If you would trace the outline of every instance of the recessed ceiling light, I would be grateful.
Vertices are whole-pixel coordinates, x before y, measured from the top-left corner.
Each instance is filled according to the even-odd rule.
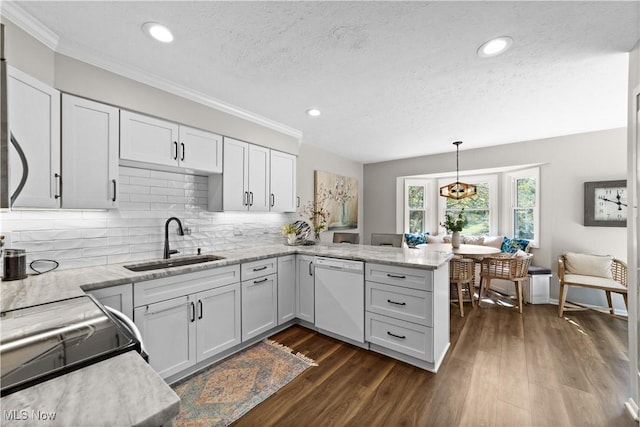
[[[153,22],[146,22],[142,27],[143,31],[149,35],[153,38],[161,42],[165,43],[169,43],[173,41],[173,36],[168,28],[160,24]]]
[[[483,57],[491,57],[499,55],[503,53],[510,48],[513,42],[513,39],[507,36],[502,36],[490,40],[486,42],[479,47],[477,51],[478,56]]]
[[[321,114],[320,110],[313,108],[312,109],[308,109],[306,112],[307,115],[314,117],[320,116]]]

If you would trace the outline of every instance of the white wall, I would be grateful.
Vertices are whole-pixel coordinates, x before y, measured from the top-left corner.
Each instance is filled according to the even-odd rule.
[[[297,163],[297,191],[300,198],[300,202],[301,206],[314,199],[314,171],[318,170],[330,172],[345,176],[357,178],[359,190],[358,199],[358,228],[353,230],[346,230],[346,231],[360,233],[360,240],[363,241],[363,234],[362,234],[364,218],[363,207],[364,184],[363,175],[363,165],[361,163],[344,158],[315,147],[304,144],[300,146],[300,151]],[[321,238],[322,242],[332,242],[333,236],[333,231],[326,231],[321,233]]]
[[[552,298],[557,298],[558,286],[556,271],[558,255],[566,251],[573,251],[614,255],[623,260],[627,260],[626,228],[602,227],[587,227],[583,226],[584,195],[583,184],[588,181],[626,179],[626,128],[616,129],[523,142],[491,147],[460,151],[461,170],[505,167],[522,164],[541,163],[541,236],[540,249],[534,249],[534,264],[550,268],[554,273],[551,290]],[[396,178],[402,176],[449,172],[455,169],[455,150],[449,153],[364,165],[365,188],[364,192],[365,234],[373,232],[394,232],[396,221]],[[569,299],[588,304],[606,307],[606,300],[603,293],[589,290],[571,289]],[[624,305],[621,298],[615,297],[615,308],[623,309]]]

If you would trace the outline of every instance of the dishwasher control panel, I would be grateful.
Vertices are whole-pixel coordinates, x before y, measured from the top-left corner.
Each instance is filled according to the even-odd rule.
[[[340,269],[345,269],[349,270],[362,271],[364,270],[364,263],[360,261],[354,261],[334,258],[320,257],[315,257],[315,268],[322,267]]]

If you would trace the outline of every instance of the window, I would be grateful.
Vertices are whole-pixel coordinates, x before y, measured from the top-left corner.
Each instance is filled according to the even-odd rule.
[[[539,233],[539,168],[534,168],[510,173],[507,175],[510,181],[511,195],[511,201],[510,230],[514,238],[520,238],[530,240],[537,244]]]
[[[490,226],[489,184],[485,183],[477,184],[477,195],[460,200],[450,199],[446,199],[446,204],[445,213],[456,213],[464,208],[466,217],[468,222],[462,232],[469,235],[484,235],[489,234]]]
[[[427,224],[427,200],[430,194],[430,182],[425,180],[406,179],[405,182],[405,209],[404,232],[413,233],[421,233],[428,231]]]

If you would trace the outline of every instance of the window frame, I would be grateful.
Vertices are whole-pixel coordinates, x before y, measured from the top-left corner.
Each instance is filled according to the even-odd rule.
[[[423,232],[431,232],[431,220],[430,215],[433,208],[429,208],[429,201],[432,200],[433,188],[433,180],[410,178],[405,178],[404,183],[403,212],[403,223],[402,225],[403,233],[409,233],[410,219],[410,211],[421,210],[425,213],[423,218],[424,224]],[[420,186],[424,188],[424,199],[423,209],[411,209],[409,206],[409,186]]]
[[[540,239],[540,167],[534,167],[515,171],[505,172],[506,185],[509,190],[508,203],[505,211],[508,212],[506,222],[509,233],[511,233],[511,237],[515,237],[515,222],[514,218],[517,207],[517,180],[524,178],[533,178],[535,181],[535,205],[533,209],[533,221],[534,237],[530,241],[530,246],[536,248],[538,247]]]
[[[460,181],[471,184],[489,183],[489,231],[488,235],[498,235],[500,214],[499,185],[498,174],[484,174],[482,175],[473,175],[461,177]],[[442,232],[446,235],[446,230],[440,224],[444,219],[446,208],[446,198],[442,197],[438,195],[438,233]],[[455,176],[448,178],[442,178],[438,179],[438,188],[448,184],[455,180]]]

